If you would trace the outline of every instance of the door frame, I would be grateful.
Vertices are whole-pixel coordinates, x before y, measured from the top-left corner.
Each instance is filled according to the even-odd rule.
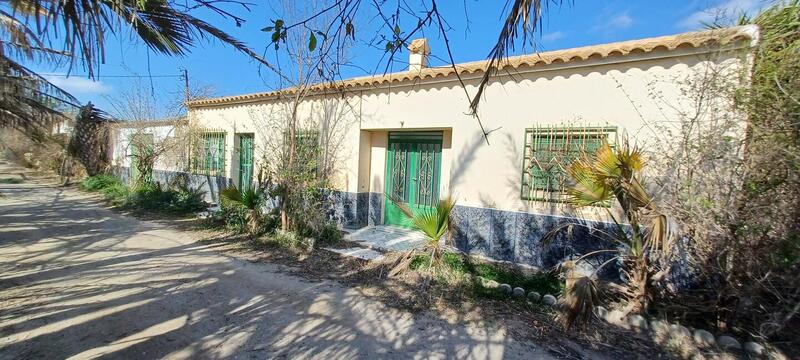
[[[418,161],[420,144],[433,144],[438,145],[438,151],[435,151],[433,188],[435,201],[439,200],[441,189],[441,167],[444,138],[444,131],[440,130],[433,131],[391,131],[387,133],[387,143],[384,176],[384,186],[385,192],[384,199],[383,223],[387,225],[410,227],[410,222],[404,216],[398,220],[394,218],[399,210],[392,210],[397,206],[388,198],[392,188],[392,179],[391,172],[393,165],[394,152],[392,148],[392,144],[399,143],[411,144],[405,177],[408,191],[409,206],[413,211],[422,208],[433,208],[429,206],[421,206],[414,204],[417,195],[416,182],[412,182],[411,178],[417,175],[419,170]]]
[[[245,154],[242,151],[242,139],[246,138],[250,138],[250,147],[249,151],[250,165],[249,173],[250,183],[247,185],[252,187],[254,179],[254,173],[255,159],[254,155],[255,145],[255,137],[253,133],[236,133],[235,137],[236,155],[237,153],[236,162],[237,186],[241,191],[248,190],[243,186],[242,171],[242,159]]]

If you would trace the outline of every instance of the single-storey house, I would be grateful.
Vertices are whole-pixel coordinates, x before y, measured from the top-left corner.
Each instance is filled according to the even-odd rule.
[[[271,144],[285,137],[279,126],[293,109],[318,142],[326,144],[335,173],[334,189],[336,202],[332,216],[347,228],[407,224],[389,196],[400,199],[413,207],[430,207],[441,197],[451,194],[457,202],[454,212],[452,240],[459,249],[487,257],[537,266],[551,266],[547,251],[582,252],[574,247],[542,248],[541,237],[556,225],[577,217],[603,226],[603,211],[571,209],[564,201],[565,168],[580,151],[590,150],[606,139],[612,142],[624,133],[643,148],[658,135],[654,122],[668,122],[691,110],[693,105],[684,85],[710,69],[725,69],[745,82],[759,30],[753,26],[742,26],[537,53],[507,58],[485,89],[477,118],[468,114],[469,94],[474,94],[487,63],[480,61],[437,67],[428,67],[429,48],[424,40],[416,41],[409,54],[409,70],[312,86],[300,97],[297,88],[200,100],[189,102],[188,121],[209,130],[204,147],[215,154],[207,166],[230,183],[244,185],[252,181],[265,152],[276,151]],[[467,88],[462,87],[456,71]]]

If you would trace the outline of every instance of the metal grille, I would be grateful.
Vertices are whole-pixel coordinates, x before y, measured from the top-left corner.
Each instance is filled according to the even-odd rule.
[[[195,154],[194,168],[196,173],[217,176],[225,175],[225,149],[225,140],[226,134],[223,132],[210,132],[202,135],[200,144]]]
[[[560,202],[566,200],[564,191],[569,185],[570,180],[566,170],[571,163],[584,154],[596,152],[608,138],[610,134],[616,132],[616,127],[534,127],[525,130],[525,138],[523,152],[523,163],[521,185],[521,198],[525,200]]]
[[[239,189],[246,190],[251,187],[253,179],[253,165],[254,137],[252,134],[239,134]]]
[[[322,156],[322,151],[320,143],[320,132],[316,130],[297,130],[295,134],[295,167],[301,174],[311,175],[319,173]],[[284,139],[286,148],[285,155],[289,154],[288,150],[290,134],[287,130],[284,134]]]
[[[417,167],[418,171],[416,184],[417,182],[416,202],[418,205],[431,206],[435,206],[438,201],[438,187],[436,174],[438,174],[437,163],[437,157],[441,154],[440,144],[420,143],[418,147]]]
[[[390,182],[391,186],[390,193],[393,199],[408,203],[409,199],[409,194],[407,190],[407,178],[408,166],[411,144],[409,143],[392,143],[391,148],[393,157],[390,172]]]

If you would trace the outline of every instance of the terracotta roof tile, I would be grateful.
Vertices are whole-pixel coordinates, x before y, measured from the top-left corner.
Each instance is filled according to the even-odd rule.
[[[722,46],[748,40],[752,46],[758,39],[758,29],[753,25],[684,33],[680,34],[596,45],[517,56],[507,58],[500,65],[500,69],[519,69],[523,68],[607,58],[614,56],[626,56],[630,54],[641,54],[657,51],[669,51],[681,48],[698,48],[710,46]],[[384,75],[359,77],[331,83],[318,84],[311,87],[311,91],[342,89],[346,90],[388,84],[396,84],[412,81],[445,78],[455,73],[453,66],[446,66],[425,68],[419,71],[408,71],[392,73]],[[189,107],[198,107],[257,101],[276,97],[282,94],[293,93],[293,87],[279,90],[191,101]],[[487,60],[455,64],[460,76],[483,72],[487,66]]]

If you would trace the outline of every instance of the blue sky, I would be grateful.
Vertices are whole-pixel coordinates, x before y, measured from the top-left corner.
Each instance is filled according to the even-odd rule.
[[[152,52],[129,35],[122,33],[108,40],[105,64],[100,66],[100,77],[95,82],[87,78],[81,68],[74,68],[70,77],[63,76],[67,69],[34,65],[40,72],[51,74],[50,79],[74,94],[83,102],[90,101],[105,109],[112,110],[108,99],[131,87],[136,78],[114,76],[154,76],[141,78],[141,83],[157,100],[164,101],[182,93],[182,80],[175,76],[184,68],[188,70],[192,86],[211,86],[217,96],[272,90],[277,86],[276,77],[267,70],[259,71],[258,65],[246,56],[218,43],[203,42],[185,57],[169,57]],[[719,12],[734,16],[741,11],[754,12],[768,4],[766,0],[654,0],[650,1],[596,0],[565,1],[562,6],[551,6],[544,17],[537,50],[552,50],[624,40],[671,34],[700,29],[702,21],[711,21]],[[452,28],[449,35],[456,62],[461,62],[485,59],[495,41],[501,25],[501,1],[483,0],[439,0],[439,6]],[[250,12],[239,12],[247,21],[240,27],[212,15],[201,14],[201,17],[219,26],[261,53],[269,43],[269,34],[259,31],[278,16],[267,0],[253,7]],[[364,69],[375,70],[384,52],[358,43],[349,53],[355,64]],[[356,23],[358,40],[366,41],[377,31],[369,17],[363,16]],[[436,33],[427,33],[433,54],[445,58],[444,45]],[[365,75],[364,71],[353,66],[342,71],[345,76]],[[360,10],[366,16],[373,13],[368,5]],[[517,49],[516,53],[533,53],[532,48]],[[443,65],[441,60],[431,59],[431,65]],[[397,72],[405,66],[399,63],[394,67]],[[407,52],[398,57],[405,60]]]

